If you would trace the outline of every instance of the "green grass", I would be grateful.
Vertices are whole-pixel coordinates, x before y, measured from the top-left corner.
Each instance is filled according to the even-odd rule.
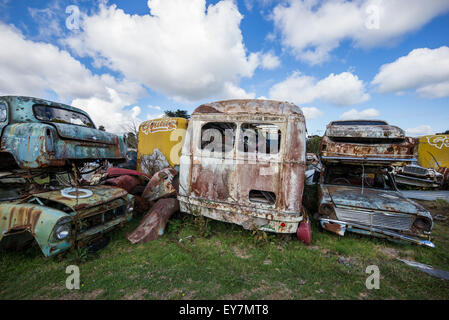
[[[170,220],[165,235],[159,239],[145,244],[133,245],[124,237],[138,226],[139,219],[135,219],[121,230],[114,231],[111,235],[111,243],[103,250],[82,260],[73,251],[60,258],[45,259],[36,247],[20,252],[0,252],[0,299],[431,299],[449,299],[449,281],[436,279],[395,259],[400,257],[431,265],[436,268],[449,270],[449,226],[447,222],[435,222],[434,235],[435,250],[414,245],[392,243],[385,240],[366,237],[348,233],[343,238],[313,226],[313,243],[307,247],[292,236],[268,234],[266,240],[256,240],[256,235],[235,225],[209,220],[206,227],[201,220],[189,215],[178,214]],[[68,290],[65,286],[67,265],[79,265],[82,285],[81,290]],[[381,277],[379,290],[368,290],[365,286],[367,275],[365,271],[368,265],[378,265]],[[341,256],[350,261],[346,265],[338,262]]]

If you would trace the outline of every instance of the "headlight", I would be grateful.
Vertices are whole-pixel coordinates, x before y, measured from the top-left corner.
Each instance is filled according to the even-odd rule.
[[[127,211],[129,212],[133,212],[134,208],[134,204],[135,203],[131,202],[127,205]]]
[[[60,225],[55,228],[54,235],[55,239],[59,240],[63,240],[70,236],[71,232],[71,228],[70,224],[62,224],[64,225]]]

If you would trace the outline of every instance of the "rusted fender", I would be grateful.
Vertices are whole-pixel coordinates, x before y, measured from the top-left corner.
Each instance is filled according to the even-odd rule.
[[[177,193],[178,186],[175,180],[178,173],[175,169],[171,168],[166,168],[154,174],[148,183],[142,195],[145,200],[150,201],[156,200],[165,197],[173,195]]]
[[[127,237],[130,242],[134,244],[139,243],[143,243],[157,239],[159,236],[163,235],[165,228],[167,222],[171,215],[179,210],[179,201],[175,198],[169,198],[167,199],[159,199],[156,203],[151,209],[143,218],[139,226],[130,234]]]
[[[127,175],[122,175],[117,177],[109,179],[105,181],[105,184],[109,185],[113,185],[121,188],[125,190],[129,193],[137,186],[141,183],[140,182],[138,178],[133,176]]]

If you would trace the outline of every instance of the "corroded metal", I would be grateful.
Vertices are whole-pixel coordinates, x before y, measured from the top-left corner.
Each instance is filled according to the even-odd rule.
[[[167,223],[172,214],[179,210],[179,201],[175,198],[169,198],[167,199],[159,199],[156,203],[144,217],[139,225],[132,233],[127,236],[128,240],[132,243],[143,243],[154,240],[163,234]]]
[[[142,194],[142,198],[149,202],[165,197],[171,196],[176,194],[178,190],[178,182],[176,178],[178,173],[175,169],[171,168],[166,168],[154,174],[146,186]]]
[[[305,146],[305,136],[306,130],[304,116],[298,107],[290,103],[266,100],[231,100],[204,104],[195,109],[190,120],[182,151],[180,169],[180,184],[178,197],[181,211],[196,215],[202,215],[217,220],[238,224],[246,228],[282,233],[296,233],[299,222],[303,221],[302,204],[306,161]],[[274,153],[246,152],[242,144],[244,135],[242,129],[249,124],[255,124],[263,126],[273,125],[279,130],[281,138],[279,152]],[[201,140],[202,127],[211,123],[222,124],[234,129],[235,135],[223,149],[219,148],[210,154],[202,149]],[[250,196],[255,193],[261,194],[260,198]]]
[[[327,162],[354,161],[352,162],[377,162],[386,164],[395,163],[402,163],[416,161],[414,153],[415,149],[415,143],[413,139],[405,136],[405,132],[400,128],[386,124],[379,124],[379,121],[360,121],[354,121],[354,123],[360,122],[364,124],[347,125],[344,121],[336,121],[329,124],[321,143],[320,150],[322,161]]]
[[[82,246],[116,227],[125,223],[131,219],[132,215],[133,196],[127,194],[123,189],[107,186],[94,186],[90,187],[82,187],[92,191],[92,196],[85,198],[69,198],[62,196],[60,190],[35,194],[25,199],[12,202],[0,202],[0,243],[11,238],[28,234],[35,239],[45,256],[52,256],[62,252],[74,246]],[[62,240],[56,239],[54,235],[57,227],[66,224],[70,230],[70,235]]]
[[[0,104],[6,105],[8,109],[8,118],[1,128],[0,161],[9,166],[12,160],[19,167],[23,169],[29,169],[66,166],[69,161],[88,161],[102,159],[113,161],[123,161],[126,153],[126,144],[123,138],[107,132],[97,130],[91,121],[87,113],[79,109],[66,105],[45,100],[27,97],[3,96],[0,100]],[[84,126],[67,123],[60,121],[47,121],[39,120],[33,112],[33,106],[43,105],[76,113],[90,120],[90,126]]]

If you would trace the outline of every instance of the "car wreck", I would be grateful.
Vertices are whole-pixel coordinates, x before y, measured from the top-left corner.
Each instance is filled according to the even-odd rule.
[[[301,223],[307,229],[308,221],[302,203],[306,163],[305,142],[306,130],[304,116],[298,107],[290,103],[266,100],[230,100],[204,104],[195,109],[190,119],[181,154],[178,199],[180,203],[180,210],[189,214],[200,215],[213,219],[240,225],[247,229],[258,230],[280,233],[302,233]],[[310,242],[310,227],[307,241]]]
[[[316,215],[321,226],[325,229],[343,236],[346,231],[390,239],[410,242],[429,247],[435,247],[430,240],[433,223],[432,217],[428,211],[418,204],[404,197],[398,190],[392,168],[396,165],[403,165],[413,160],[413,146],[400,128],[389,126],[384,121],[374,121],[356,120],[358,121],[334,122],[329,125],[321,146],[321,171],[316,176],[318,184],[318,211]]]
[[[54,102],[35,98],[6,96],[0,98],[0,107],[2,114],[0,121],[1,144],[0,153],[0,248],[21,249],[35,241],[39,246],[44,256],[54,256],[73,247],[101,247],[105,242],[104,234],[116,227],[120,226],[131,219],[134,205],[134,197],[122,189],[113,186],[99,185],[90,186],[88,182],[83,180],[84,175],[103,168],[108,162],[115,163],[125,161],[126,145],[124,138],[97,129],[88,115],[80,109]],[[85,165],[94,163],[94,169],[85,172]]]

